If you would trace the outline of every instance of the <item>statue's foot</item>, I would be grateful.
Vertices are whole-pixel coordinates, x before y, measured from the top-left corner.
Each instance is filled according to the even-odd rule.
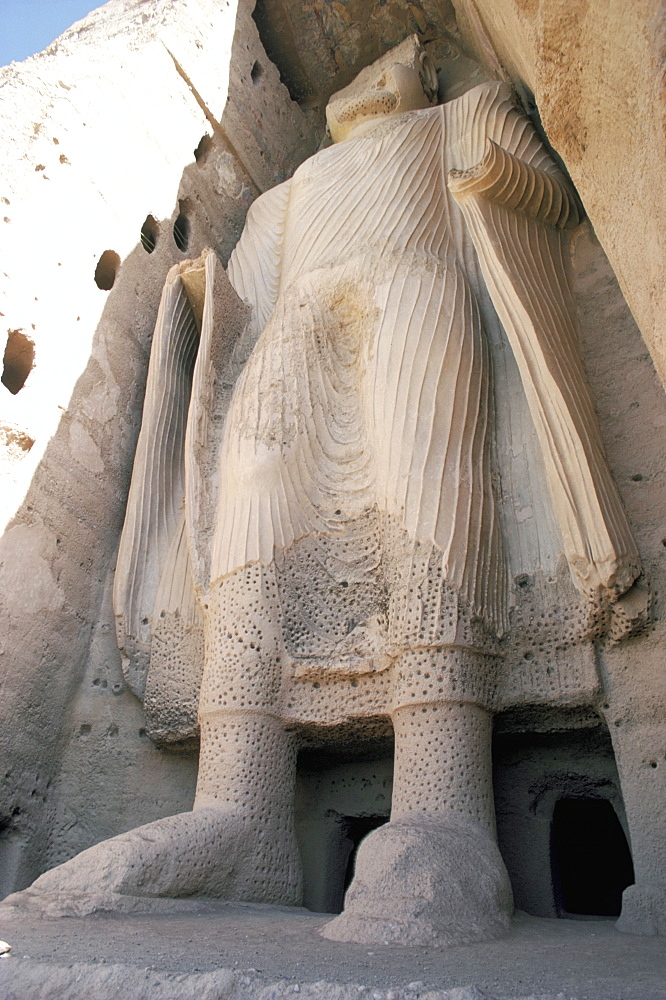
[[[29,888],[6,898],[3,906],[40,911],[46,916],[81,915],[99,910],[126,910],[142,908],[136,897],[207,898],[298,905],[301,901],[300,862],[295,840],[250,828],[247,822],[235,814],[212,808],[204,808],[158,820],[97,844],[65,863],[43,874]]]
[[[513,906],[512,892],[507,872],[496,844],[489,834],[478,825],[418,818],[412,815],[382,826],[364,840],[357,855],[355,876],[346,896],[344,912],[324,927],[321,933],[332,940],[409,945],[452,945],[499,938],[508,932]]]
[[[638,883],[627,887],[623,892],[621,914],[616,924],[617,928],[624,933],[651,936],[666,936],[666,887],[649,885]]]

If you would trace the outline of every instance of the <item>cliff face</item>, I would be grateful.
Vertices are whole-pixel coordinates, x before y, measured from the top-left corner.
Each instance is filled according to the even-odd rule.
[[[662,4],[649,0],[628,4],[615,0],[602,4],[571,0],[454,0],[460,31],[476,56],[503,74],[535,102],[548,140],[563,160],[583,200],[587,212],[645,340],[662,381],[666,381],[666,335],[664,323],[664,267],[666,263],[665,202],[660,185],[653,180],[663,174],[666,152],[666,106],[665,75],[666,15]]]
[[[76,24],[44,52],[0,71],[1,192],[3,253],[1,302],[5,380],[0,388],[1,508],[4,532],[0,545],[2,715],[0,830],[6,891],[101,838],[158,816],[190,808],[197,759],[165,757],[144,738],[141,706],[123,685],[110,601],[112,575],[141,413],[150,342],[164,278],[171,265],[211,245],[225,262],[238,237],[247,209],[258,193],[283,179],[314,147],[313,131],[265,55],[249,11],[218,0],[115,0]]]
[[[664,744],[662,673],[663,626],[658,598],[666,551],[663,528],[666,407],[645,343],[662,378],[666,378],[666,346],[663,333],[664,209],[661,180],[664,168],[663,24],[650,0],[598,5],[569,0],[390,0],[380,3],[259,0],[253,17],[251,0],[113,0],[74,26],[43,53],[0,71],[0,238],[3,244],[0,301],[5,373],[0,391],[0,502],[4,534],[0,540],[0,676],[2,680],[0,803],[0,892],[22,887],[43,870],[107,836],[191,806],[198,760],[157,751],[145,737],[142,706],[124,687],[109,595],[141,413],[150,343],[163,281],[170,266],[211,246],[225,264],[255,196],[287,177],[322,141],[324,101],[366,64],[413,31],[427,39],[446,98],[488,78],[510,79],[574,181],[608,261],[588,224],[575,246],[573,265],[585,360],[610,464],[635,532],[653,592],[653,631],[599,653],[605,698],[598,706],[613,737],[638,878],[657,882],[663,861]]]

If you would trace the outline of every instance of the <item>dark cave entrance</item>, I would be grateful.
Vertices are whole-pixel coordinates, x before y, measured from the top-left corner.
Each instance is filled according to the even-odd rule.
[[[551,827],[551,868],[557,916],[575,916],[619,917],[623,890],[634,881],[633,865],[627,840],[612,803],[604,799],[580,798],[562,798],[555,803]]]
[[[346,892],[354,878],[358,848],[365,837],[389,820],[391,810],[394,748],[393,729],[389,718],[379,717],[372,721],[371,730],[354,722],[346,727],[337,727],[333,732],[313,733],[315,738],[321,738],[321,745],[302,749],[298,759],[295,804],[295,823],[303,870],[303,904],[314,912],[335,914],[342,911]]]
[[[533,707],[508,710],[495,716],[493,743],[493,775],[499,847],[511,880],[516,908],[537,917],[603,918],[619,915],[622,890],[633,882],[628,827],[612,742],[605,721],[591,708]]]
[[[356,859],[359,847],[362,841],[367,835],[387,822],[388,816],[370,816],[342,817],[343,852],[347,853],[342,892],[342,899],[354,877]]]

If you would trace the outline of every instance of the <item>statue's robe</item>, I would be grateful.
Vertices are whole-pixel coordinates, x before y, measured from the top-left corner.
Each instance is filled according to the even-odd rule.
[[[447,185],[448,171],[481,162],[489,139],[537,172],[562,178],[527,119],[517,112],[504,85],[485,85],[446,105],[389,118],[363,135],[332,146],[306,161],[289,181],[260,198],[251,209],[243,236],[229,263],[229,280],[261,319],[262,332],[235,389],[220,453],[220,493],[211,569],[213,583],[252,561],[268,563],[294,546],[304,554],[303,586],[298,586],[299,568],[287,558],[300,617],[310,623],[310,650],[331,651],[347,626],[330,620],[335,583],[366,585],[366,617],[378,588],[387,590],[391,644],[451,642],[459,616],[483,619],[491,633],[500,634],[506,629],[507,599],[506,566],[492,483],[491,384],[484,325],[496,321],[469,226]],[[332,584],[317,588],[317,564]],[[569,333],[560,316],[550,318],[558,333]],[[538,253],[529,265],[537,272],[545,265]],[[294,648],[307,651],[304,635]],[[363,617],[363,601],[352,618]]]
[[[191,517],[189,550],[210,538],[204,577],[194,574],[201,595],[217,587],[238,569],[257,562],[279,567],[286,648],[294,656],[358,655],[410,646],[494,642],[507,628],[507,567],[495,495],[498,469],[493,454],[493,397],[487,334],[501,320],[516,360],[543,461],[543,475],[564,552],[580,590],[626,589],[641,570],[635,544],[603,454],[600,435],[578,353],[564,259],[567,243],[560,230],[576,198],[504,84],[486,84],[445,105],[385,119],[361,135],[324,149],[301,165],[292,178],[256,200],[228,267],[229,282],[249,307],[256,343],[236,383],[215,462],[216,507],[207,526]],[[160,431],[156,416],[166,409],[158,377],[149,375],[153,403],[146,407],[116,579],[116,608],[126,640],[143,632],[142,656],[159,613],[155,595],[192,589],[183,517],[176,513],[167,521],[159,491],[164,467],[181,469],[188,396],[184,387],[169,408],[180,415],[179,432]],[[470,168],[488,156],[488,139],[495,143],[497,199],[450,193],[449,171]],[[192,370],[180,360],[163,363],[172,383],[185,386]],[[189,421],[204,419],[196,387],[206,381],[200,354]],[[180,471],[168,502],[176,511],[182,499]],[[162,522],[171,541],[154,542]],[[186,458],[195,472],[199,460],[193,453]]]

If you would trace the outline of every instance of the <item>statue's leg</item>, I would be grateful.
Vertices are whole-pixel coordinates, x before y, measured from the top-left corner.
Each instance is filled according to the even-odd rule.
[[[228,577],[210,593],[206,602],[206,659],[199,706],[201,737],[199,770],[194,812],[215,810],[241,824],[245,832],[245,861],[233,879],[233,898],[287,904],[300,904],[302,894],[300,860],[294,828],[294,802],[297,747],[295,733],[287,731],[279,715],[279,700],[282,681],[282,623],[274,563],[267,567],[256,563]]]
[[[199,779],[193,815],[218,816],[220,828],[228,828],[234,840],[236,855],[232,869],[228,870],[230,844],[220,843],[224,885],[214,894],[237,900],[299,905],[302,894],[300,860],[294,829],[294,790],[296,763],[296,748],[293,734],[285,732],[283,724],[271,715],[257,712],[227,712],[201,721],[201,753]],[[236,830],[240,839],[235,845]]]
[[[484,704],[493,665],[489,657],[462,650],[424,649],[406,652],[397,665],[396,694],[392,715],[395,735],[395,764],[391,821],[364,840],[357,857],[355,877],[346,896],[344,912],[324,929],[327,937],[368,942],[392,941],[405,944],[453,944],[500,937],[507,932],[513,907],[510,882],[496,844],[491,765],[492,718]]]
[[[410,704],[397,707],[392,714],[395,737],[395,763],[391,820],[422,816],[444,821],[475,824],[491,836],[495,835],[491,753],[492,720],[489,712],[480,705],[466,702],[450,701],[441,703]]]
[[[81,914],[98,909],[127,909],[129,896],[207,897],[289,904],[301,903],[300,862],[294,832],[293,809],[296,756],[295,734],[286,732],[276,713],[281,682],[281,627],[274,568],[255,564],[228,577],[212,591],[206,603],[206,654],[200,707],[201,747],[199,778],[193,811],[160,819],[100,843],[38,878],[31,888],[10,898],[9,904],[33,906],[49,914]]]

